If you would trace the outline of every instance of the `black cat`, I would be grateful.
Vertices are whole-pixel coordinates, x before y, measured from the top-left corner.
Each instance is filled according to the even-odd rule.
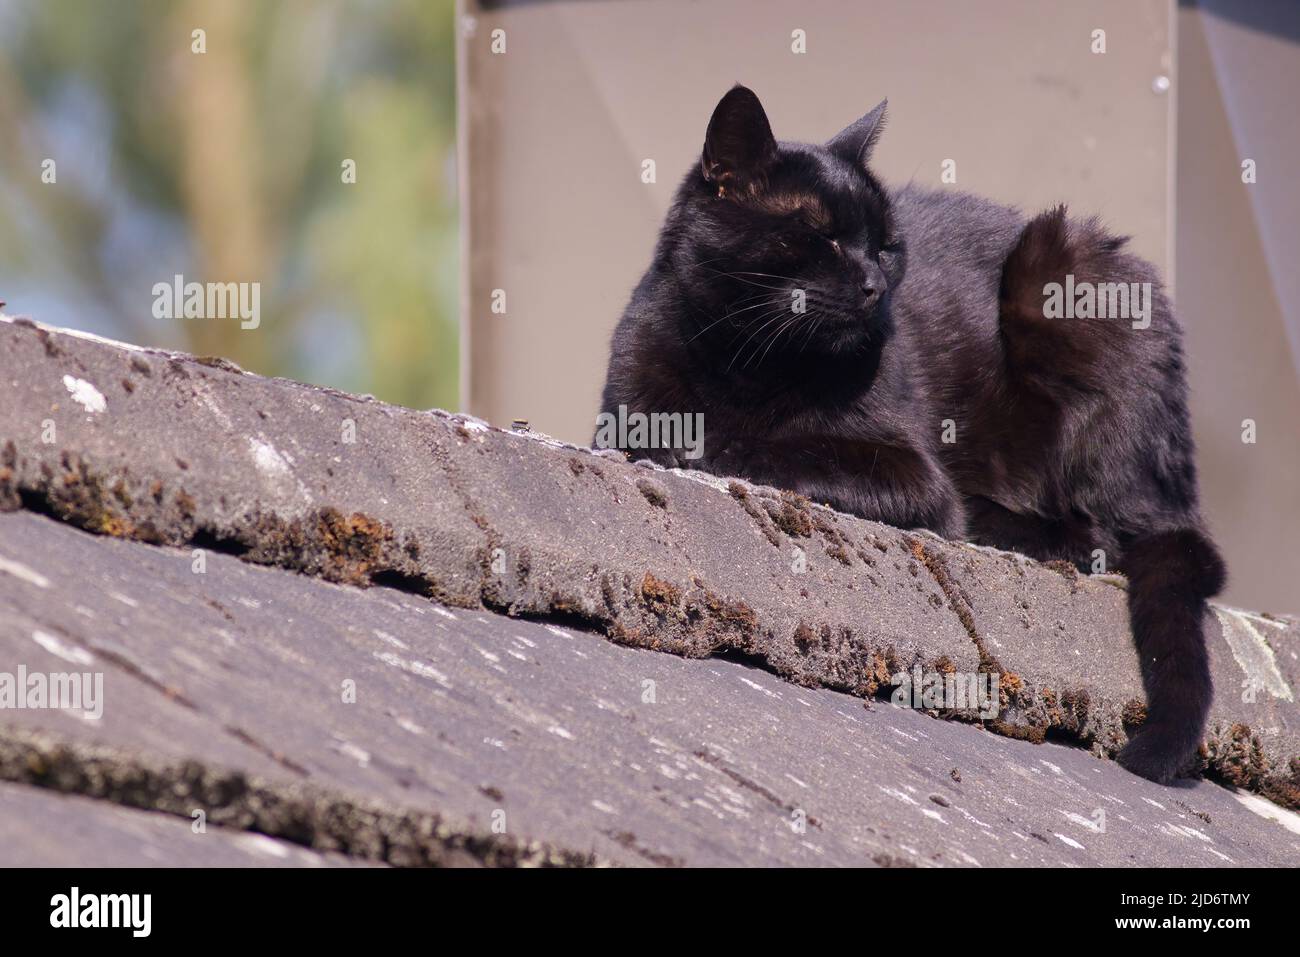
[[[704,413],[703,455],[689,459],[678,449],[626,448],[634,456],[787,488],[862,517],[1092,568],[1097,555],[1128,575],[1131,623],[1147,696],[1148,719],[1118,757],[1124,767],[1165,782],[1186,768],[1200,740],[1212,694],[1203,629],[1207,598],[1221,590],[1226,572],[1199,516],[1180,332],[1151,265],[1123,250],[1125,241],[1058,208],[1028,221],[1013,209],[957,192],[885,188],[866,167],[884,119],[884,103],[822,146],[776,142],[757,96],[738,85],[719,101],[708,126],[701,164],[684,178],[663,227],[653,260],[615,331],[602,408],[607,413]],[[1055,318],[1047,289],[1065,288],[1073,318]],[[1128,315],[1092,318],[1120,307],[1119,285],[1123,283]],[[1100,288],[1090,307],[1073,295]]]

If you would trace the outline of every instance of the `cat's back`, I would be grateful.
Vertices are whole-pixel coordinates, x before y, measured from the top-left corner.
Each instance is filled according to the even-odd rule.
[[[966,193],[908,185],[892,192],[896,228],[905,239],[907,260],[905,276],[893,295],[893,310],[900,339],[932,400],[940,407],[971,400],[976,385],[985,378],[985,371],[996,364],[998,352],[998,297],[1003,267],[1026,222],[1017,209]]]
[[[907,271],[899,291],[906,305],[913,298],[923,299],[929,296],[972,298],[995,306],[1002,267],[1025,225],[1025,217],[1015,208],[967,193],[908,185],[893,192],[893,211],[907,247]]]

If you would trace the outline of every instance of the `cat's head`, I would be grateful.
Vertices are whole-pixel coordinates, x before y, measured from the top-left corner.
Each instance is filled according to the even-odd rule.
[[[709,122],[699,168],[685,177],[667,227],[668,253],[702,346],[726,352],[733,368],[758,368],[764,360],[793,352],[807,356],[856,353],[877,346],[889,334],[889,295],[902,279],[905,261],[902,239],[896,232],[887,194],[866,166],[884,122],[884,102],[821,146],[776,141],[758,96],[743,86],[735,86],[718,103]]]

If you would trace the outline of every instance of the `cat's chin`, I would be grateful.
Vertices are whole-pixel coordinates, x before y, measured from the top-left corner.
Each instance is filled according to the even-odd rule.
[[[887,336],[889,321],[872,312],[866,315],[860,314],[848,314],[839,318],[833,323],[825,322],[817,329],[813,340],[808,343],[807,350],[835,356],[857,355],[879,347]]]

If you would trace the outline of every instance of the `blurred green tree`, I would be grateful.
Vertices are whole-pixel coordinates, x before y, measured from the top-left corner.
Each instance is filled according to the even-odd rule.
[[[453,0],[130,0],[5,0],[0,5],[0,296],[9,311],[44,318],[37,306],[137,342],[227,357],[253,371],[319,382],[414,406],[457,406],[457,251]],[[236,320],[156,319],[152,314],[152,286],[180,272],[188,282],[260,281],[261,325],[244,331]],[[42,182],[43,161],[56,160],[57,182]],[[355,162],[356,183],[344,182],[344,162]],[[195,30],[204,30],[205,52],[193,52]]]

